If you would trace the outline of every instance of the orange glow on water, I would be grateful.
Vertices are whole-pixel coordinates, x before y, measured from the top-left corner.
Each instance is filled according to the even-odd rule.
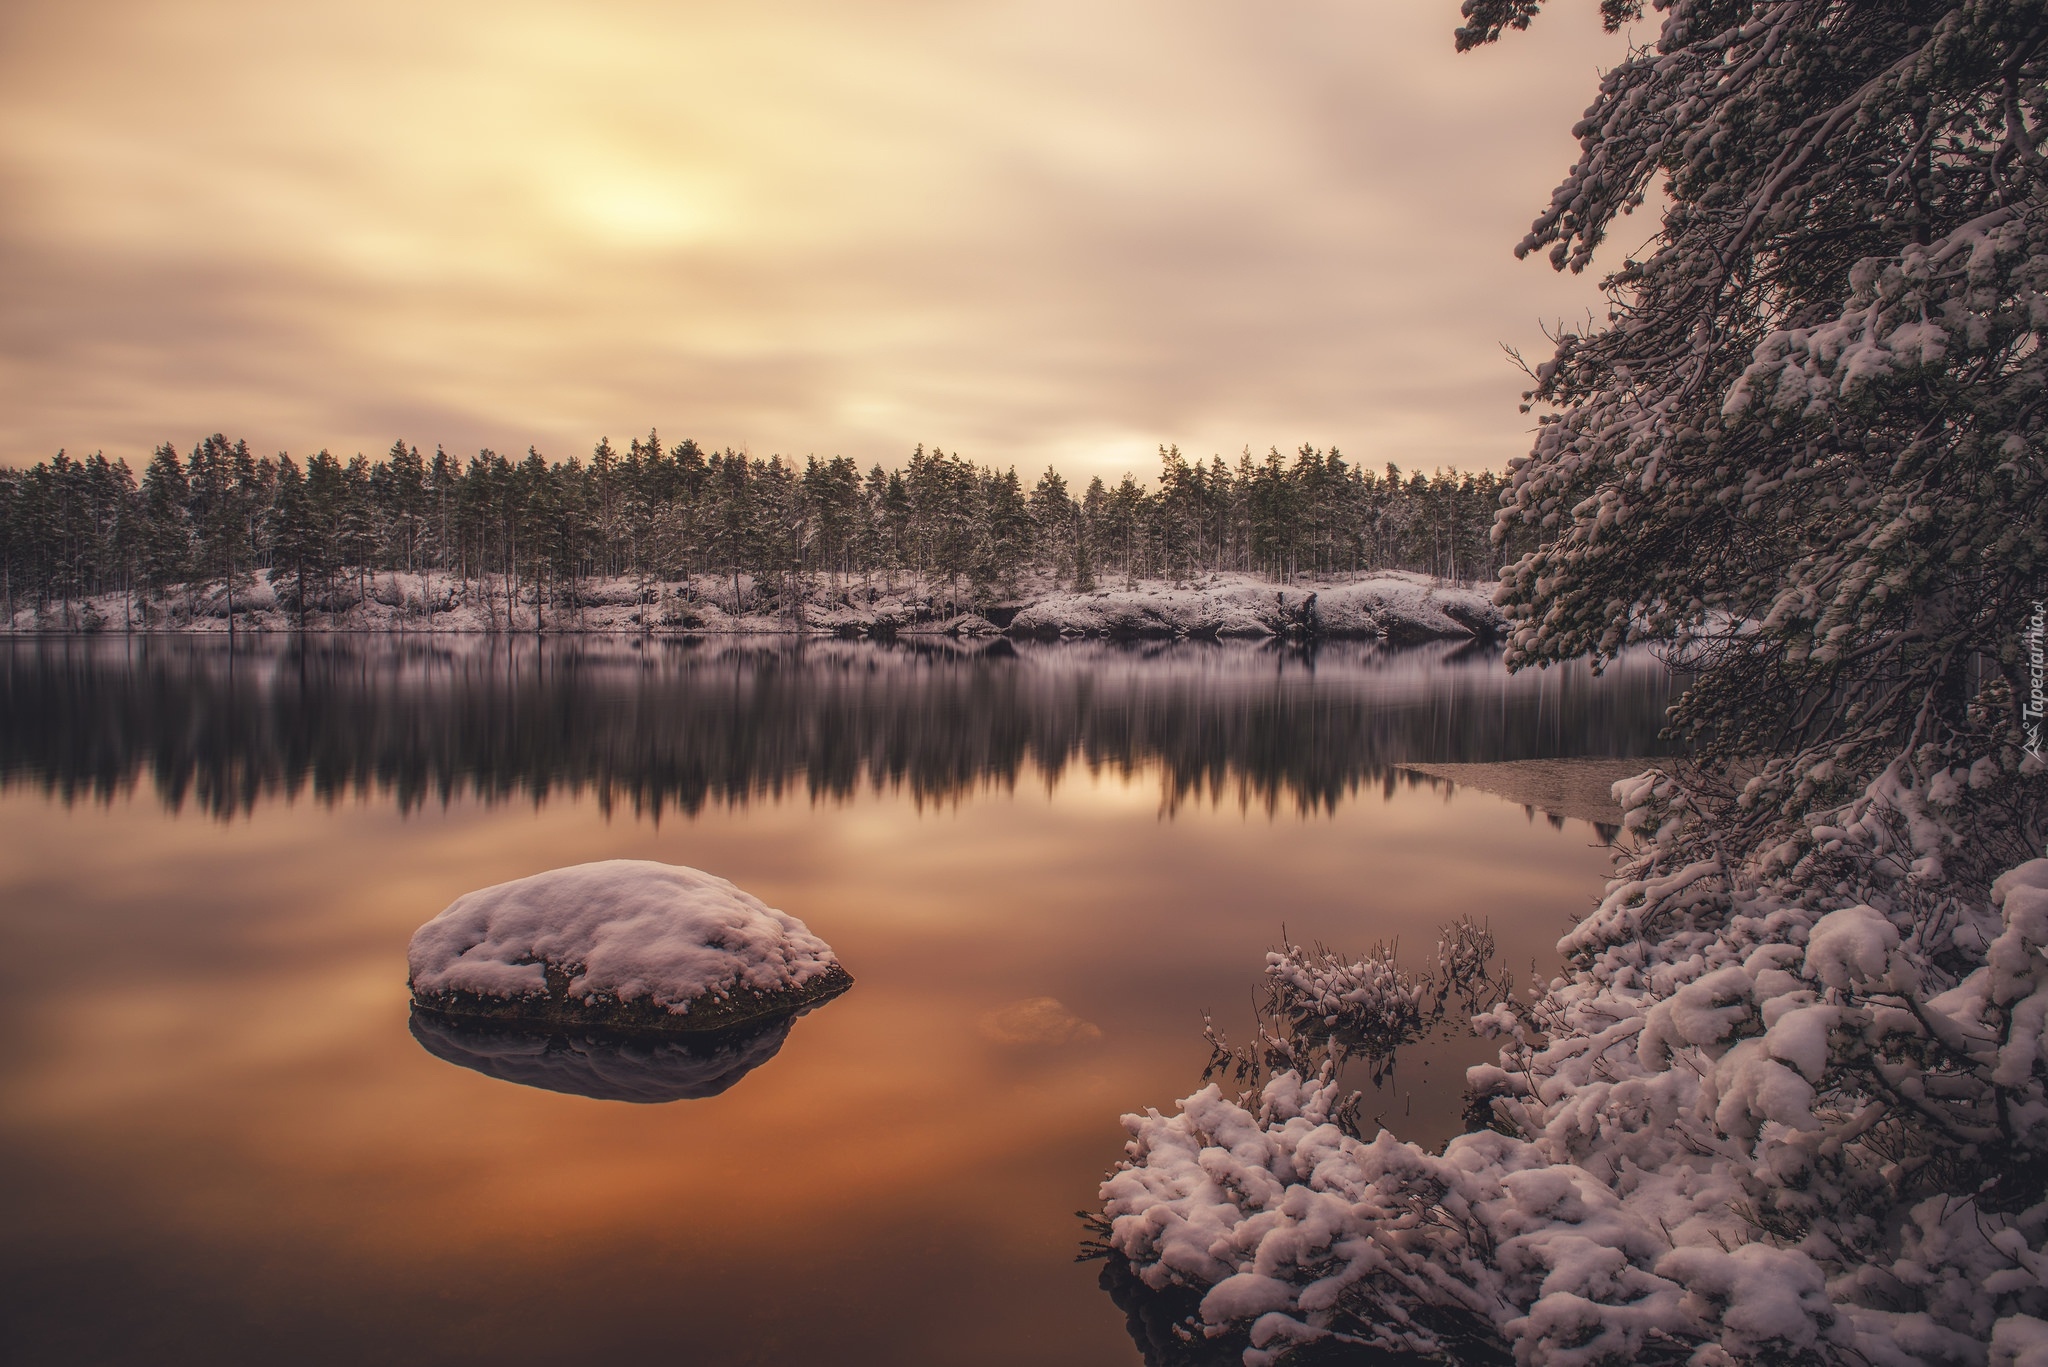
[[[1594,887],[1605,857],[1586,826],[1556,830],[1495,799],[1407,788],[1304,820],[1200,805],[1162,816],[1156,771],[986,792],[940,809],[888,795],[852,803],[764,802],[662,826],[602,817],[591,800],[455,808],[403,818],[380,804],[270,804],[231,824],[165,814],[149,795],[68,809],[16,791],[0,798],[0,920],[12,944],[2,1156],[25,1181],[12,1236],[30,1245],[132,1257],[177,1305],[330,1330],[336,1351],[389,1352],[392,1335],[411,1335],[420,1355],[654,1350],[679,1314],[695,1347],[725,1359],[830,1350],[842,1361],[1133,1362],[1116,1310],[1070,1259],[1095,1179],[1119,1150],[1118,1111],[1173,1102],[1200,1073],[1200,1010],[1230,1016],[1279,930],[1356,946],[1384,936],[1427,949],[1437,922],[1464,910],[1491,916],[1512,964],[1539,954]],[[719,1097],[646,1108],[526,1089],[442,1063],[407,1035],[403,948],[413,928],[460,892],[546,867],[610,856],[659,858],[713,869],[808,920],[857,975],[855,990],[799,1022],[778,1055]],[[1095,1029],[1042,1038],[978,1026],[993,1009],[1047,998]],[[1456,1118],[1456,1069],[1440,1058],[1449,1088],[1424,1089],[1408,1133],[1444,1132]]]

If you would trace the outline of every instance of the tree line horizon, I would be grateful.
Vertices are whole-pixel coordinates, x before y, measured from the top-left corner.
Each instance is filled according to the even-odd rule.
[[[1238,570],[1278,579],[1397,568],[1453,579],[1491,579],[1524,548],[1490,538],[1504,478],[1491,473],[1371,471],[1332,448],[1200,463],[1162,445],[1157,485],[1093,478],[1079,495],[1050,467],[1028,491],[1016,475],[921,445],[895,470],[840,457],[795,461],[664,441],[654,430],[621,452],[602,439],[588,460],[551,461],[532,447],[517,461],[485,448],[467,460],[396,441],[382,459],[262,457],[220,433],[195,442],[182,457],[171,442],[157,446],[139,479],[123,458],[57,456],[28,467],[0,469],[0,589],[9,613],[120,592],[143,602],[198,585],[225,584],[230,595],[263,577],[291,611],[333,610],[367,598],[372,573],[442,571],[467,583],[492,577],[540,600],[573,604],[581,581],[621,577],[683,582],[700,575],[768,577],[916,573],[965,587],[980,601],[1014,591],[1024,573],[1048,574],[1057,585],[1092,590],[1102,577],[1179,579]]]

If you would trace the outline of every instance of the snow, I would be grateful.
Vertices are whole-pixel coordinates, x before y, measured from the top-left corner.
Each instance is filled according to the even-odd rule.
[[[1885,917],[1868,906],[1858,905],[1831,911],[1817,922],[1810,933],[1805,956],[1805,973],[1829,988],[1847,989],[1879,980],[1886,974],[1891,952],[1899,946],[1899,933]]]
[[[1285,993],[1281,998],[1312,1027],[1333,1029],[1347,1036],[1366,1039],[1403,1037],[1421,1027],[1431,985],[1408,976],[1396,965],[1393,945],[1378,945],[1362,957],[1354,959],[1320,946],[1305,948],[1290,943],[1281,950],[1267,953],[1265,973]]]
[[[1993,1331],[1989,1367],[2048,1367],[2048,1321],[2024,1315],[2016,1315],[2000,1322]]]
[[[1383,1131],[1369,1139],[1344,1125],[1344,1095],[1329,1073],[1286,1072],[1236,1098],[1208,1085],[1165,1114],[1127,1114],[1125,1159],[1100,1187],[1105,1245],[1145,1287],[1203,1290],[1190,1331],[1239,1343],[1247,1367],[1270,1367],[1290,1346],[1330,1338],[1452,1362],[1477,1341],[1527,1367],[1579,1367],[1651,1359],[1712,1367],[1798,1361],[1890,1367],[2048,1363],[2048,1201],[2040,1190],[2048,1122],[2048,859],[2025,861],[1975,893],[1935,892],[1914,865],[1927,836],[1917,783],[1889,771],[1849,805],[1818,818],[1802,847],[1861,860],[1822,885],[1798,852],[1764,851],[1736,872],[1722,865],[1685,785],[1658,771],[1614,785],[1638,832],[1599,906],[1559,944],[1571,966],[1530,1005],[1504,999],[1479,1018],[1507,1047],[1467,1079],[1512,1134],[1480,1129],[1432,1153]],[[1268,963],[1299,994],[1336,1009],[1382,989],[1370,972],[1343,982],[1314,956],[1291,948]],[[1973,1200],[1942,1165],[1990,1152]]]
[[[1767,1003],[1766,1016],[1770,1016],[1769,1006],[1785,1003],[1791,1006],[1769,1025],[1763,1038],[1771,1056],[1794,1067],[1809,1081],[1819,1081],[1824,1072],[1830,1048],[1830,1035],[1841,1019],[1839,1009],[1829,1005],[1793,1004],[1801,994],[1788,993]]]
[[[1022,608],[1009,629],[1018,636],[1264,636],[1304,630],[1324,637],[1414,639],[1473,637],[1492,633],[1502,621],[1489,593],[1406,573],[1381,573],[1350,581],[1293,585],[1283,588],[1242,575],[1216,576],[1192,588],[1150,584],[1086,593],[1052,593]]]
[[[422,1004],[458,1012],[472,1004],[580,1011],[596,1018],[609,1009],[637,1006],[639,1023],[694,1029],[707,1020],[723,1026],[739,1016],[763,1014],[778,999],[794,1004],[849,981],[830,948],[794,917],[768,906],[721,878],[694,869],[641,860],[610,860],[558,869],[465,894],[415,933],[408,951],[411,987]]]
[[[697,576],[675,581],[593,577],[535,607],[530,590],[490,577],[469,580],[443,572],[379,572],[335,586],[303,618],[309,631],[755,635],[798,631],[847,636],[900,635],[989,636],[1004,632],[984,612],[968,610],[974,594],[965,586],[911,574],[847,578],[813,575],[783,583],[751,576]],[[1303,581],[1283,587],[1242,572],[1209,575],[1191,584],[1141,580],[1088,593],[1061,592],[1046,581],[1020,586],[1008,634],[1019,637],[1265,637],[1309,630],[1325,637],[1405,641],[1493,636],[1503,623],[1489,591],[1408,573],[1380,572],[1353,578]],[[107,594],[38,611],[24,606],[0,630],[16,634],[142,630],[225,632],[230,626],[228,595],[218,584],[181,590],[143,605],[126,594]],[[233,600],[235,630],[259,634],[296,630],[302,619],[259,578],[237,588]]]
[[[712,1037],[711,1043],[698,1043],[689,1037],[618,1036],[578,1032],[556,1034],[453,1020],[430,1012],[415,1011],[409,1028],[417,1041],[435,1057],[493,1078],[533,1088],[598,1099],[649,1105],[719,1095],[777,1054],[795,1019],[786,1016],[758,1030]]]

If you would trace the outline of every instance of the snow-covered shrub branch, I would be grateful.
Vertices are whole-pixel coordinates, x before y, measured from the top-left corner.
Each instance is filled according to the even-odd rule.
[[[1878,784],[1810,831],[1813,849],[1788,867],[1763,854],[1734,865],[1712,851],[1711,820],[1677,777],[1655,772],[1617,787],[1639,836],[1598,908],[1562,944],[1571,966],[1528,1011],[1499,1006],[1479,1021],[1510,1036],[1499,1064],[1472,1070],[1471,1083],[1491,1098],[1497,1127],[1456,1138],[1437,1156],[1383,1132],[1369,1142],[1347,1129],[1333,1069],[1279,1072],[1254,1095],[1231,1099],[1210,1085],[1173,1115],[1128,1116],[1128,1161],[1104,1183],[1105,1242],[1147,1285],[1204,1287],[1197,1330],[1247,1337],[1247,1363],[1272,1362],[1292,1345],[1333,1338],[1462,1363],[1483,1351],[1531,1365],[1672,1362],[1984,1363],[1989,1349],[2048,1341],[2048,860],[2026,861],[1975,896],[1901,870],[1893,850],[1914,840],[1912,815],[1890,801],[1898,780]]]
[[[1492,1003],[1511,991],[1512,979],[1495,967],[1496,943],[1489,929],[1467,917],[1440,927],[1435,972],[1416,976],[1398,964],[1395,945],[1379,943],[1357,958],[1318,944],[1306,947],[1289,942],[1266,956],[1262,995],[1257,1004],[1251,1043],[1234,1048],[1209,1016],[1203,1027],[1212,1052],[1203,1080],[1224,1075],[1250,1087],[1238,1099],[1249,1105],[1265,1079],[1289,1072],[1304,1077],[1333,1080],[1352,1059],[1363,1062],[1375,1087],[1390,1077],[1401,1049],[1468,1015],[1482,1002]],[[1335,1091],[1329,1113],[1334,1122],[1355,1134],[1362,1092]]]

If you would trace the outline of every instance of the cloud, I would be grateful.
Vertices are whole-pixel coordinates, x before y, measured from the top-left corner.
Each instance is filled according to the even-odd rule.
[[[1059,1001],[1050,997],[1036,997],[1017,1001],[984,1013],[977,1020],[977,1030],[987,1040],[1003,1046],[1062,1046],[1101,1040],[1102,1033],[1099,1027],[1074,1015]]]
[[[48,1],[0,20],[0,264],[11,283],[0,317],[0,460],[33,461],[61,446],[129,455],[222,428],[268,449],[381,450],[392,438],[568,455],[652,425],[718,445],[894,462],[919,440],[1029,472],[1054,462],[1071,475],[1149,473],[1160,442],[1203,455],[1316,441],[1371,461],[1498,467],[1526,441],[1499,341],[1540,348],[1539,320],[1583,313],[1598,292],[1509,251],[1575,150],[1566,132],[1619,43],[1567,11],[1493,51],[1453,56],[1454,5],[1305,0],[1280,8],[1212,0],[1012,0],[649,4],[201,0]]]

